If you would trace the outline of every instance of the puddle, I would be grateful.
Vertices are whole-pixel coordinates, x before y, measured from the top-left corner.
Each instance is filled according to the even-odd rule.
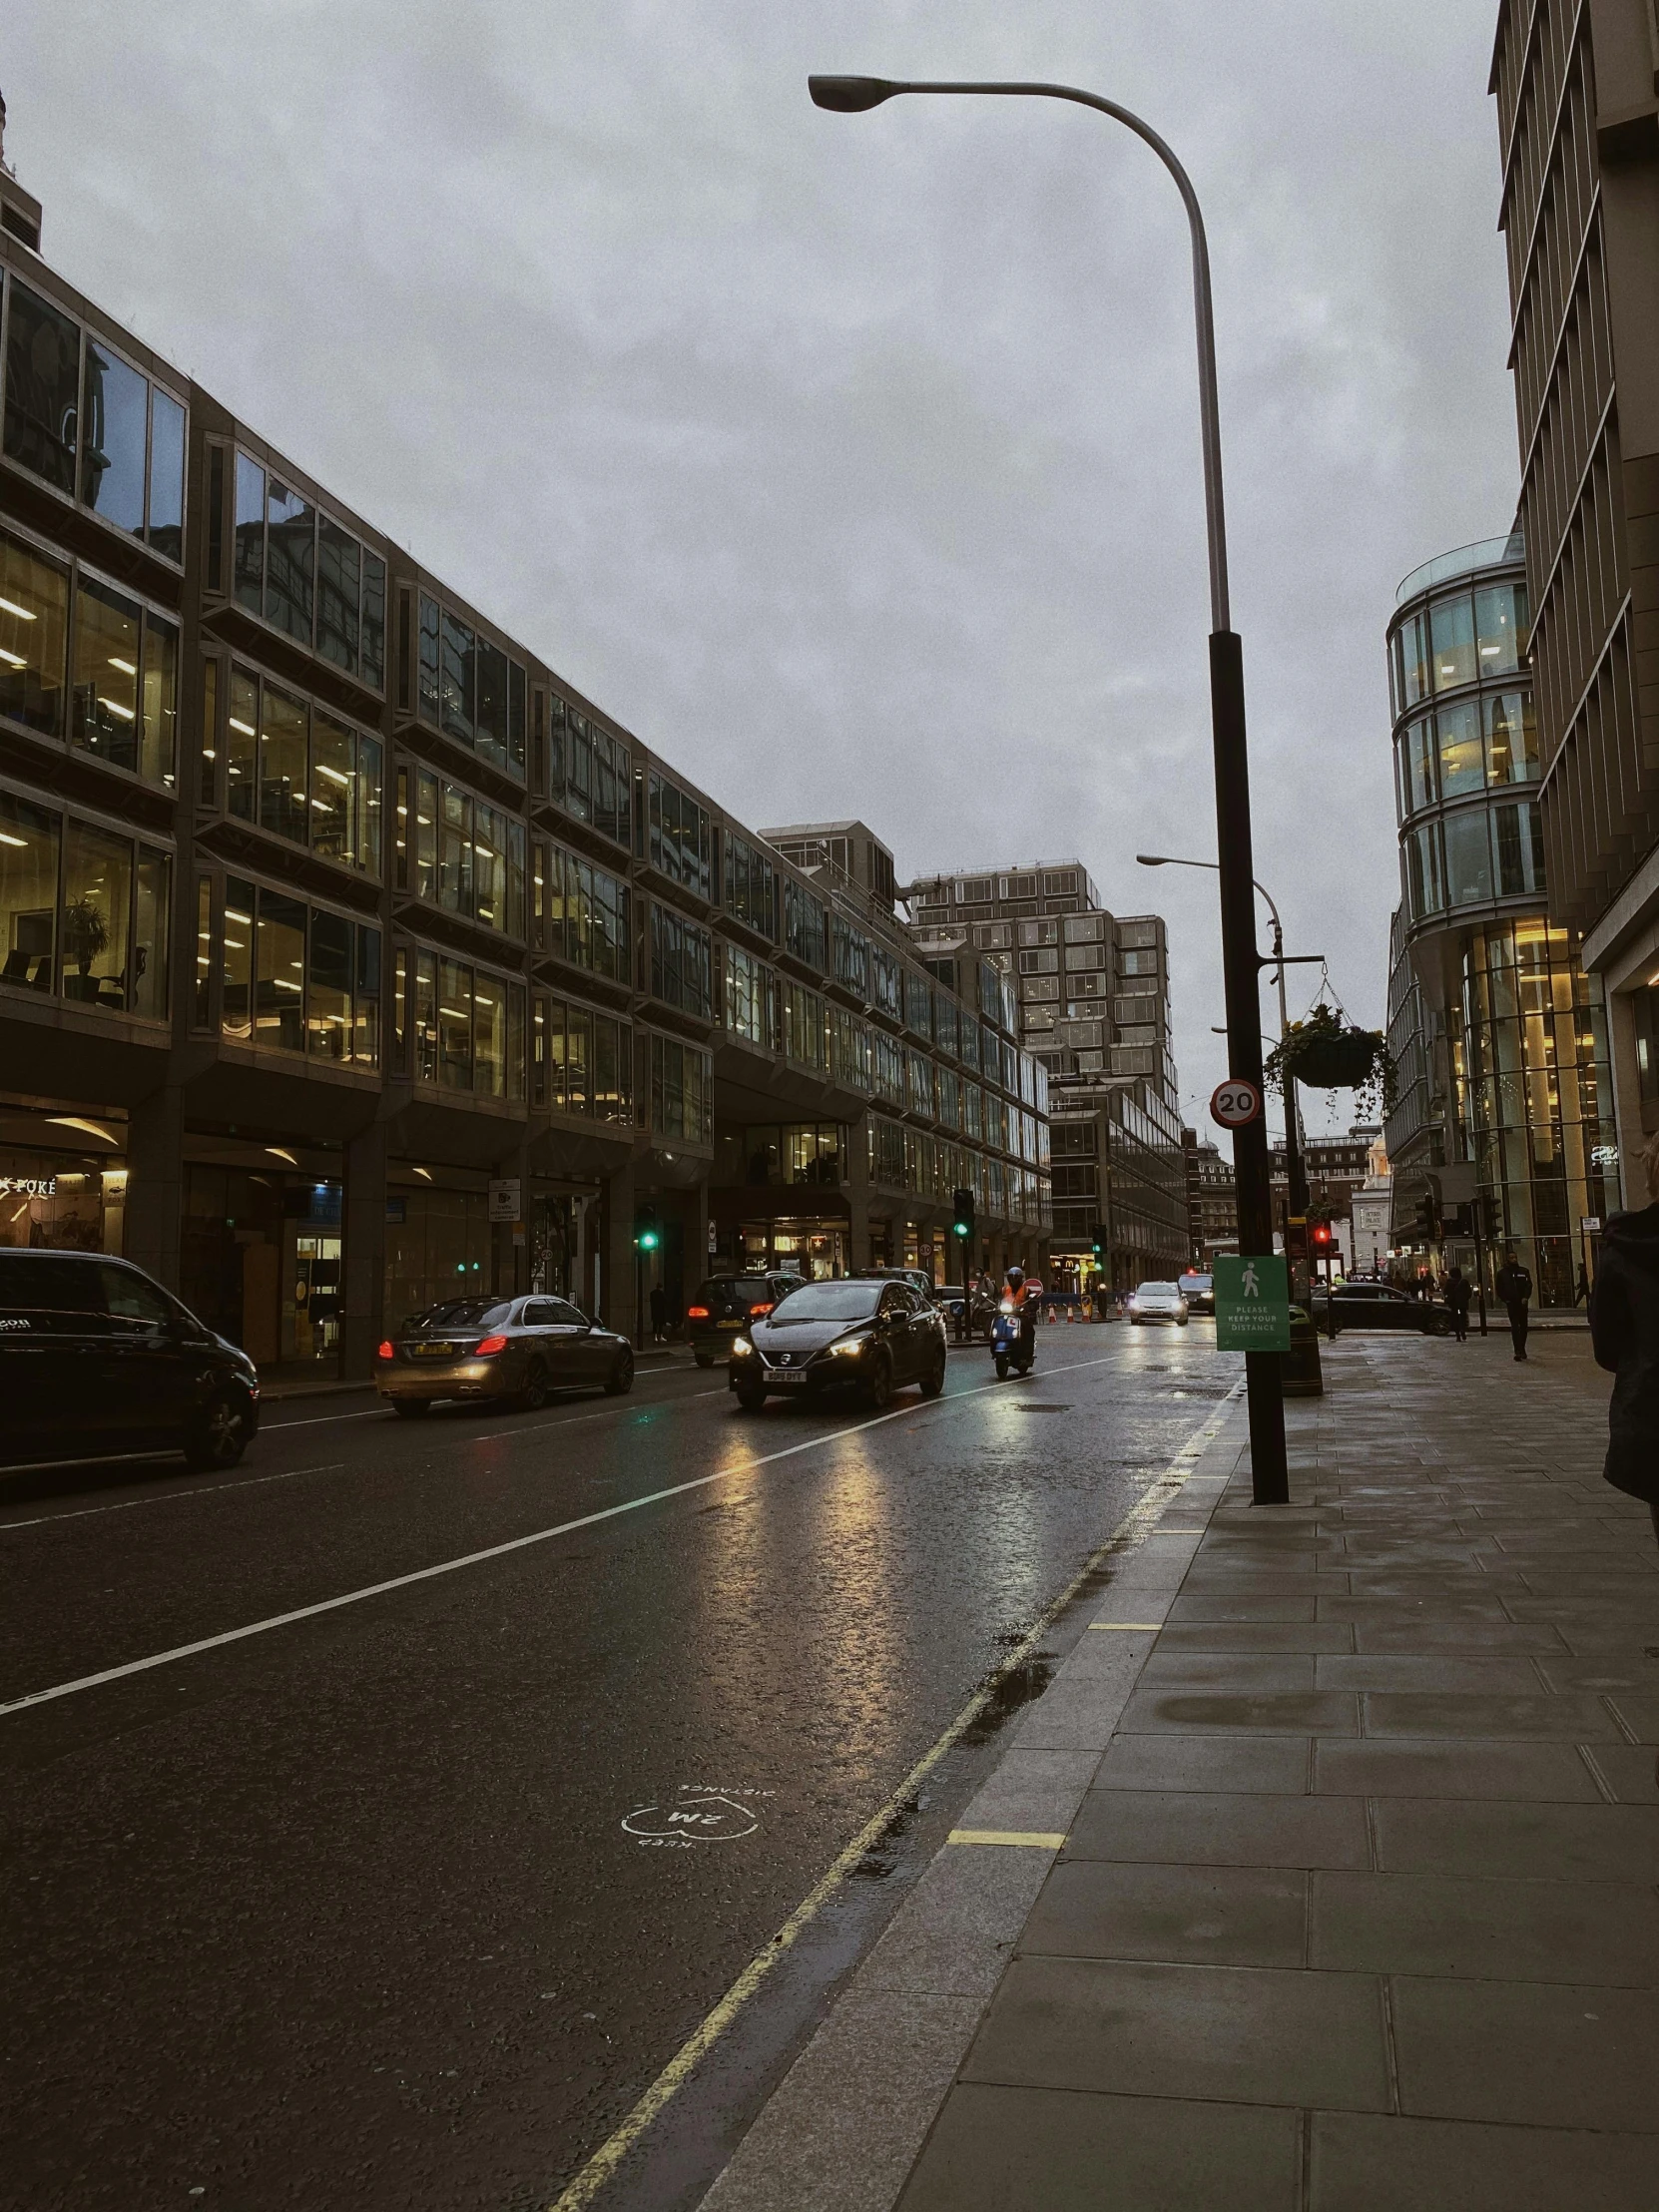
[[[877,1841],[850,1871],[850,1879],[866,1881],[883,1881],[895,1873],[898,1862],[898,1848],[929,1801],[924,1790],[901,1804],[886,1825]]]
[[[977,1747],[989,1742],[1014,1718],[1047,1689],[1055,1671],[1055,1654],[1039,1653],[1019,1667],[998,1676],[989,1687],[987,1702],[959,1740],[964,1746]]]

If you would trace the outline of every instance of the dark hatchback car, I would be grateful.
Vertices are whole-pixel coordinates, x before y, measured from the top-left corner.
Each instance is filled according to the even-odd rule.
[[[127,1262],[93,1254],[44,1250],[0,1250],[0,1467],[128,1452],[183,1452],[194,1469],[236,1465],[260,1425],[260,1391],[257,1368],[244,1352],[213,1332],[144,1272]]]
[[[769,1315],[782,1300],[803,1287],[803,1278],[779,1271],[715,1277],[702,1283],[686,1310],[687,1333],[698,1367],[708,1368],[729,1356],[734,1338],[747,1331],[753,1320]]]
[[[745,1409],[758,1410],[769,1394],[808,1396],[838,1388],[856,1388],[876,1409],[886,1405],[895,1388],[916,1382],[925,1398],[939,1395],[944,1383],[947,1358],[946,1317],[906,1282],[844,1279],[815,1282],[795,1292],[770,1315],[757,1319],[731,1346],[730,1385]]]
[[[1378,1330],[1410,1331],[1433,1336],[1451,1335],[1454,1323],[1447,1309],[1425,1299],[1415,1299],[1390,1284],[1364,1281],[1339,1284],[1329,1292],[1312,1292],[1309,1303],[1315,1323],[1333,1338],[1348,1330],[1374,1331]]]
[[[615,1395],[631,1389],[634,1379],[634,1355],[628,1339],[600,1327],[563,1298],[537,1294],[503,1300],[475,1299],[446,1301],[406,1320],[396,1339],[381,1342],[375,1358],[375,1389],[402,1417],[423,1417],[438,1400],[495,1400],[524,1410],[540,1407],[555,1389],[590,1387]]]

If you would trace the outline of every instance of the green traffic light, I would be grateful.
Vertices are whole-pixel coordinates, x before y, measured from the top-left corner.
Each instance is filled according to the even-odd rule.
[[[638,1245],[641,1250],[649,1251],[657,1248],[660,1241],[656,1232],[646,1231],[641,1234],[637,1240]]]

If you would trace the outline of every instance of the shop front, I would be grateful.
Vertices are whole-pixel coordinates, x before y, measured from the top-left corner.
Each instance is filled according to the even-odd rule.
[[[66,1108],[62,1116],[0,1110],[0,1248],[47,1248],[122,1255],[127,1179],[124,1125],[117,1120],[97,1121]]]

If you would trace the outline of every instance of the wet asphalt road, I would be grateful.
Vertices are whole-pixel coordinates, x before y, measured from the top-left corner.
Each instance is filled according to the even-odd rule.
[[[953,1354],[945,1397],[926,1405],[907,1392],[878,1425],[856,1407],[738,1413],[718,1372],[644,1372],[632,1398],[567,1400],[536,1416],[456,1411],[415,1428],[348,1397],[277,1406],[242,1469],[228,1479],[132,1465],[0,1480],[0,1703],[600,1514],[610,1518],[1,1717],[5,2084],[0,2203],[49,2208],[384,2206],[523,2212],[547,2206],[1202,1420],[1239,1371],[1202,1322],[1187,1330],[1045,1329],[1035,1379],[996,1386],[983,1351]],[[865,1947],[995,1756],[994,1718],[951,1753],[607,2190],[604,2206],[692,2206],[810,2027],[828,1986]]]

